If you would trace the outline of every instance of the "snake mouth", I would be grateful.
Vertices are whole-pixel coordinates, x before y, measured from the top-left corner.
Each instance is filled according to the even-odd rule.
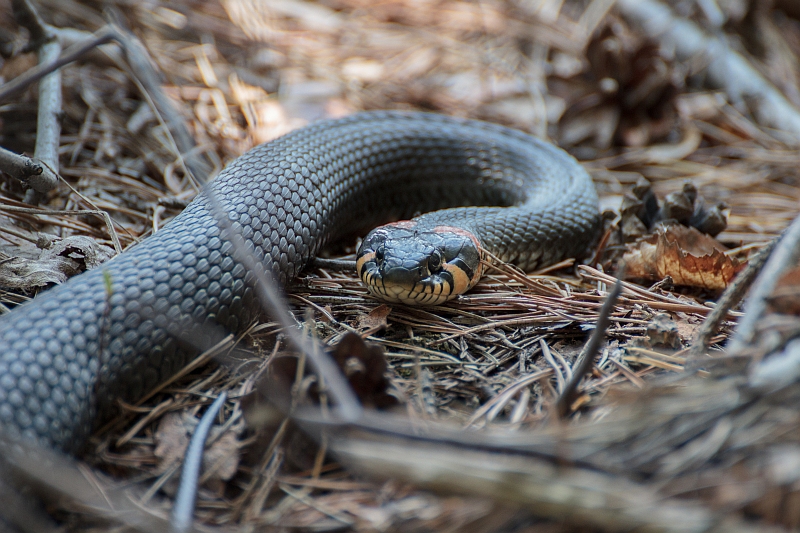
[[[407,223],[385,225],[374,230],[364,239],[357,256],[357,272],[370,293],[378,298],[389,302],[416,305],[438,305],[466,292],[480,279],[482,272],[480,248],[476,237],[462,228],[439,226],[423,231],[416,230]]]

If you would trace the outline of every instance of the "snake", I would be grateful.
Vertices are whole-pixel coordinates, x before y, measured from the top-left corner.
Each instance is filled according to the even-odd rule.
[[[158,231],[102,265],[47,290],[0,318],[0,427],[5,433],[79,456],[96,426],[119,411],[119,402],[134,402],[177,373],[201,351],[219,341],[221,332],[240,333],[262,314],[253,273],[239,260],[229,232],[234,231],[253,264],[285,289],[329,242],[358,235],[385,222],[365,237],[357,254],[358,269],[373,295],[395,302],[440,303],[467,290],[479,276],[488,256],[531,270],[588,253],[599,232],[598,198],[590,176],[572,156],[554,145],[507,126],[431,113],[398,111],[371,111],[316,122],[252,149],[230,162],[181,213]]]

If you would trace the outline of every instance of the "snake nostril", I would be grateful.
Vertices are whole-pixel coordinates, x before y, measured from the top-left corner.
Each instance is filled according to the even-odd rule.
[[[431,274],[435,274],[439,273],[442,269],[442,255],[438,250],[434,250],[429,257],[427,263],[427,269]]]

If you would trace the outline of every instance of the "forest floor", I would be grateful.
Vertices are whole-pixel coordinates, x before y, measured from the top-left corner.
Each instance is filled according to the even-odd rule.
[[[800,402],[795,349],[797,272],[772,271],[767,310],[743,308],[741,295],[734,295],[713,326],[705,322],[735,275],[793,222],[800,198],[800,24],[790,2],[727,1],[499,0],[322,0],[122,1],[40,0],[34,6],[64,51],[113,26],[113,35],[61,69],[60,133],[43,133],[41,83],[28,83],[8,96],[2,84],[30,74],[37,63],[35,25],[0,0],[0,146],[47,160],[46,139],[59,176],[56,186],[35,196],[7,175],[0,189],[0,272],[2,305],[12,308],[45,287],[134,244],[167,224],[224,165],[250,148],[314,121],[372,109],[425,110],[505,124],[550,140],[576,157],[594,178],[606,216],[602,247],[595,257],[527,275],[500,264],[467,296],[433,309],[389,306],[369,296],[354,273],[315,268],[303,273],[286,295],[306,334],[339,351],[340,359],[386,369],[385,379],[373,375],[360,402],[378,408],[355,421],[325,419],[325,394],[302,398],[302,391],[317,389],[315,374],[281,362],[293,353],[285,329],[267,314],[243,335],[206,349],[187,369],[95,433],[83,464],[64,463],[61,480],[37,478],[50,496],[47,516],[26,508],[26,520],[5,516],[20,531],[62,521],[69,529],[106,530],[120,525],[147,530],[166,528],[188,437],[202,411],[224,390],[229,396],[213,432],[195,515],[198,530],[523,531],[651,530],[656,531],[748,531],[800,526]],[[611,312],[595,363],[564,411],[558,404],[624,261],[628,278]],[[713,238],[679,224],[652,226],[651,192],[673,213],[684,205],[712,224],[726,216],[727,226]],[[270,391],[290,386],[296,405],[309,408],[287,420],[270,401]],[[352,260],[354,241],[333,246],[326,255]],[[733,347],[728,341],[747,312],[753,318]]]

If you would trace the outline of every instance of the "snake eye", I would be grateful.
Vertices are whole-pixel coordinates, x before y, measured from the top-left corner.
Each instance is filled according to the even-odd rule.
[[[384,260],[385,254],[385,247],[382,243],[381,245],[379,245],[375,251],[375,257],[378,262],[382,262]]]
[[[434,274],[440,272],[442,269],[442,258],[441,254],[438,250],[434,250],[431,254],[428,259],[427,265],[429,272]]]

